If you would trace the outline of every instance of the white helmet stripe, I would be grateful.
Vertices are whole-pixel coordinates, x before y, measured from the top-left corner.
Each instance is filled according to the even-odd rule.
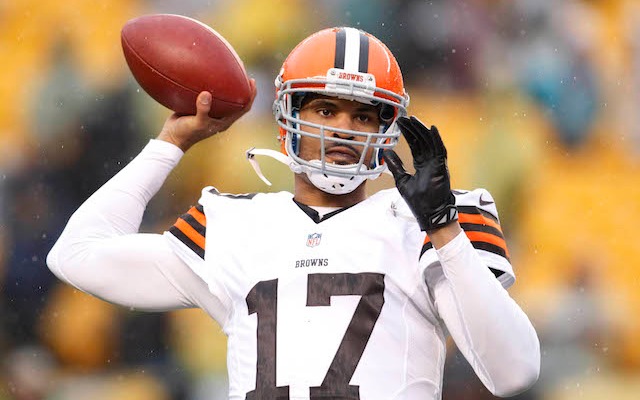
[[[345,52],[345,60],[344,69],[349,72],[358,72],[359,63],[360,55],[360,33],[357,29],[351,28],[345,28],[346,35]]]
[[[362,72],[366,74],[368,67],[369,39],[366,34],[357,29],[345,27],[336,32],[336,50],[334,67],[350,72]]]

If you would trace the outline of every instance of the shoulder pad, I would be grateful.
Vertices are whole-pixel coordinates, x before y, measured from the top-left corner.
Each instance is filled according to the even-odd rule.
[[[498,220],[498,211],[494,200],[491,194],[486,189],[480,188],[471,191],[456,189],[452,190],[456,200],[456,204],[460,212],[464,212],[463,210],[468,207],[472,207],[490,214],[494,219]]]

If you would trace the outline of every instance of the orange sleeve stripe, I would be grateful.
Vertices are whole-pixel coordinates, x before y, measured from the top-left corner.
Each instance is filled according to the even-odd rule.
[[[510,258],[509,252],[506,244],[505,240],[493,234],[484,232],[472,231],[465,231],[465,233],[471,242],[482,242],[491,244],[500,248],[505,254],[506,258]],[[429,244],[430,240],[428,236],[426,236],[424,241],[423,246]]]
[[[500,225],[496,222],[480,214],[459,213],[458,219],[460,223],[470,223],[483,225],[487,225],[493,227],[502,232]]]
[[[205,237],[201,234],[197,232],[194,228],[181,218],[179,218],[174,225],[177,228],[186,236],[191,240],[198,246],[203,249],[205,248]]]
[[[196,207],[192,207],[187,213],[194,217],[196,221],[202,225],[202,226],[206,227],[206,218],[204,214],[205,213],[200,212]]]
[[[499,237],[489,233],[473,231],[465,231],[465,233],[470,240],[471,241],[483,242],[490,243],[504,249],[508,255],[507,246],[505,240]]]

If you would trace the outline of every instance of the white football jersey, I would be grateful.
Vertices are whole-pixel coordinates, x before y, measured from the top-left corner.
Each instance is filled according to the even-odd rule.
[[[425,269],[437,262],[437,255],[396,189],[381,191],[358,204],[320,218],[312,209],[296,203],[289,192],[248,195],[225,195],[210,187],[204,189],[198,205],[182,216],[166,234],[176,251],[208,285],[211,291],[226,307],[226,316],[216,316],[228,337],[227,361],[231,399],[431,399],[440,398],[445,357],[445,329],[437,316],[424,280]],[[493,200],[487,191],[479,189],[474,191],[455,191],[461,225],[484,260],[505,287],[515,280]]]

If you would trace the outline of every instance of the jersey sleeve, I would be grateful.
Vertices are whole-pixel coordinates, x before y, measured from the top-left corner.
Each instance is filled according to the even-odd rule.
[[[192,206],[184,213],[177,218],[173,225],[168,228],[164,233],[175,252],[191,269],[208,283],[211,290],[215,292],[220,289],[214,287],[209,269],[206,262],[207,236],[207,231],[208,225],[215,225],[215,214],[210,211],[224,209],[224,204],[220,204],[217,198],[218,191],[214,188],[209,186],[202,189],[200,197],[196,205]]]
[[[453,190],[459,213],[459,222],[466,235],[483,260],[496,277],[505,288],[511,287],[515,280],[515,275],[512,268],[507,244],[501,227],[495,202],[489,192],[484,189],[477,189],[472,191],[458,190]],[[426,236],[421,252],[421,263],[427,267],[438,262],[438,257],[428,236]]]
[[[209,210],[225,210],[225,203],[230,199],[252,199],[256,193],[244,194],[232,194],[220,193],[215,187],[209,186],[202,189],[202,194],[197,205],[193,206],[186,212],[180,216],[167,232],[172,241],[178,245],[183,258],[187,258],[192,262],[196,256],[201,261],[205,260],[206,244],[207,218],[205,214],[205,204],[209,204]]]
[[[225,249],[225,244],[218,241],[213,241],[207,237],[207,230],[216,228],[224,231],[228,228],[225,224],[231,223],[224,216],[235,211],[230,205],[236,199],[251,199],[254,194],[235,195],[221,193],[213,187],[209,186],[203,189],[198,203],[190,208],[176,220],[174,224],[165,231],[165,235],[175,252],[191,269],[197,275],[207,284],[211,293],[222,302],[229,313],[233,304],[220,276],[220,266],[215,257],[209,259],[208,254],[215,254],[220,248]],[[217,246],[216,250],[211,250],[211,246]]]

